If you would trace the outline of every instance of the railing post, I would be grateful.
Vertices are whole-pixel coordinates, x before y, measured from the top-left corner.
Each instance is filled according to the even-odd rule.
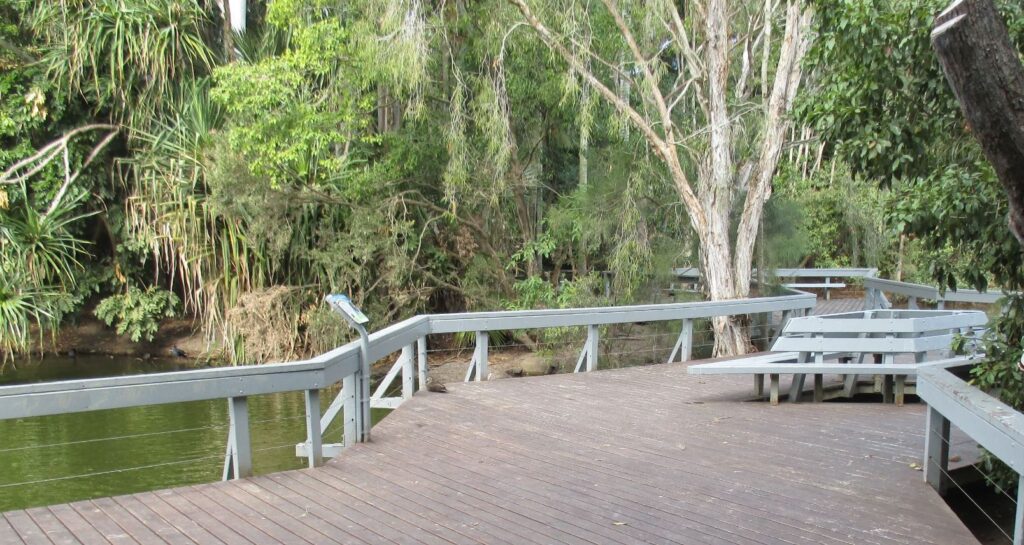
[[[588,372],[596,370],[598,365],[599,328],[597,325],[589,325],[588,328],[586,369]]]
[[[1015,528],[1013,536],[1013,541],[1014,545],[1024,545],[1024,474],[1020,474],[1019,479],[1016,506],[1015,520],[1014,524]]]
[[[411,398],[415,390],[415,384],[416,376],[414,360],[413,360],[416,349],[415,345],[411,344],[403,347],[401,356],[402,360],[402,396],[403,400],[407,400]]]
[[[913,296],[909,296],[911,297],[908,297],[908,309],[912,310],[916,310],[920,307],[918,307],[917,297]]]
[[[323,464],[322,445],[322,430],[320,424],[320,403],[319,390],[314,388],[305,390],[305,398],[307,441],[306,447],[310,468],[317,467]]]
[[[684,362],[690,360],[692,356],[693,340],[693,319],[684,319],[682,323],[680,353],[680,361]]]
[[[358,442],[367,442],[371,440],[372,415],[370,386],[371,364],[369,357],[369,346],[368,337],[364,334],[360,334],[360,340],[361,350],[360,367],[356,375],[355,397],[357,412],[356,427]]]
[[[482,381],[487,379],[488,373],[488,349],[489,335],[487,331],[476,331],[476,348],[475,352],[476,368],[476,381]]]
[[[229,398],[229,413],[232,456],[232,479],[251,477],[253,473],[252,464],[252,451],[247,400],[244,396]]]
[[[427,388],[428,373],[427,336],[422,336],[417,339],[417,356],[418,378],[418,386],[419,390],[423,390]]]
[[[864,310],[871,310],[875,309],[875,289],[867,286],[865,286],[864,293]]]
[[[949,453],[950,421],[938,411],[929,405],[927,415],[925,444],[924,479],[941,495],[945,495],[948,482],[947,478]]]
[[[343,446],[350,447],[357,443],[359,434],[358,425],[359,418],[358,413],[359,412],[356,400],[357,381],[358,379],[356,372],[351,375],[344,377],[341,395],[342,399],[343,429]]]

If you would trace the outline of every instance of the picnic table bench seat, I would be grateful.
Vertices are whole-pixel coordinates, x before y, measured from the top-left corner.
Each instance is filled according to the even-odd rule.
[[[764,396],[764,375],[770,378],[769,400],[774,406],[779,401],[779,379],[782,374],[793,374],[789,395],[791,401],[798,401],[803,391],[806,374],[814,377],[814,401],[824,400],[824,375],[839,375],[844,379],[839,395],[851,398],[858,390],[858,376],[871,375],[875,377],[874,391],[881,391],[884,401],[903,405],[905,394],[914,392],[908,388],[907,378],[916,376],[918,369],[941,360],[929,359],[929,355],[941,354],[947,357],[956,334],[971,335],[988,321],[984,313],[976,311],[869,310],[865,311],[789,319],[769,353],[747,358],[732,359],[691,366],[687,371],[691,374],[753,374],[755,378],[755,395]],[[901,354],[912,355],[913,361],[897,362],[896,357]]]

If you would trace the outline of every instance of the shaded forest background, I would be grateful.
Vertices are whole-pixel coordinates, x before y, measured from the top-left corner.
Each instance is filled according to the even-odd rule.
[[[697,240],[664,165],[617,111],[597,98],[504,0],[467,2],[284,0],[248,2],[244,32],[231,31],[219,3],[202,0],[0,0],[0,264],[0,351],[6,357],[46,345],[47,334],[84,315],[95,315],[135,341],[154,337],[163,318],[185,316],[229,359],[246,362],[294,357],[336,346],[348,334],[320,303],[325,293],[348,292],[380,326],[421,312],[578,306],[654,301],[673,267],[699,265]],[[787,135],[758,237],[755,262],[760,271],[783,266],[875,266],[887,277],[943,285],[1018,290],[1023,284],[1019,247],[1006,228],[1006,205],[1000,186],[968,131],[929,45],[931,23],[945,1],[818,0],[801,4],[813,9],[812,32]],[[744,60],[760,47],[765,21],[784,26],[785,4],[732,1],[730,47]],[[759,108],[768,75],[742,60],[727,68],[749,81],[749,91],[729,94],[732,111]],[[595,11],[586,38],[628,73],[621,39]],[[1012,361],[1023,329],[1017,320],[998,327],[990,352]],[[1019,49],[1024,37],[1024,8],[1013,0],[997,2]],[[647,52],[661,60],[661,78],[673,78],[687,62],[682,52],[669,47]],[[686,24],[701,18],[701,4],[678,4]],[[638,91],[623,84],[616,92],[635,103]],[[757,133],[757,123],[736,123],[733,131]],[[643,15],[642,3],[623,2],[623,11]],[[557,10],[556,0],[537,0],[538,9]],[[1014,380],[997,368],[992,385]],[[1024,312],[1020,300],[1011,297],[1009,313]]]

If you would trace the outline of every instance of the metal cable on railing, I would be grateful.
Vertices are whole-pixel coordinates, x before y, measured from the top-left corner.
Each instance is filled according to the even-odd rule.
[[[196,457],[173,461],[145,465],[126,468],[121,468],[81,474],[28,481],[0,484],[0,489],[40,484],[77,479],[122,473],[127,472],[192,463],[200,461],[219,459],[223,461],[223,454],[215,454],[207,456]]]
[[[37,445],[30,445],[19,447],[0,449],[0,454],[28,450],[70,446],[84,444],[114,441],[158,436],[191,432],[213,430],[225,430],[229,426],[225,425],[207,426],[156,432],[151,432],[127,435],[106,437]]]
[[[950,472],[946,469],[936,460],[929,458],[927,463],[934,464],[939,471],[944,475],[948,482],[952,483],[975,508],[990,522],[998,532],[1006,538],[1009,543],[1013,543],[1013,537],[1007,532],[1003,528],[987,510],[958,482],[954,479]],[[1017,501],[1011,500],[1015,506]]]
[[[997,484],[991,477],[983,471],[975,464],[968,464],[963,467],[969,467],[976,471],[986,482],[989,485],[993,487],[1010,501],[1013,505],[1017,504],[1018,499]],[[954,447],[952,441],[941,436],[935,436],[940,440],[951,450]],[[944,472],[945,471],[940,464],[938,468]]]

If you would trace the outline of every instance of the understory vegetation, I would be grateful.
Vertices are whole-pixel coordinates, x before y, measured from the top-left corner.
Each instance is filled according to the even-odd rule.
[[[0,0],[0,351],[4,357],[47,348],[49,338],[70,320],[94,315],[134,341],[152,339],[165,317],[192,318],[214,351],[233,361],[255,362],[300,357],[338,344],[348,333],[320,304],[325,293],[346,293],[360,304],[378,327],[420,312],[616,304],[656,300],[671,267],[699,266],[699,240],[665,164],[617,106],[601,97],[503,0],[465,2],[285,0],[245,2],[245,29],[228,30],[220,3],[203,0]],[[1024,288],[1020,249],[1006,228],[1006,200],[961,117],[928,43],[930,23],[944,1],[818,0],[793,4],[809,18],[800,89],[793,98],[764,216],[760,216],[754,263],[761,271],[774,267],[874,266],[889,278],[1014,291]],[[630,84],[642,67],[656,66],[649,79],[678,84],[673,122],[696,132],[678,145],[690,157],[707,156],[705,105],[687,90],[708,84],[691,52],[663,45],[646,65],[635,64],[613,11],[594,12],[555,21],[571,38],[586,41],[588,69],[620,82],[615,96],[642,110],[646,83]],[[761,118],[744,116],[766,104],[788,11],[781,3],[735,2],[728,23],[738,31],[726,102],[736,114],[736,161],[760,144]],[[1012,294],[988,341],[989,360],[977,370],[977,382],[1024,406],[1024,383],[1010,369],[1020,354],[1024,300]],[[675,4],[623,2],[619,10],[642,43],[659,43],[668,28],[646,16]],[[1018,44],[1024,30],[1021,4],[1002,0],[999,4]],[[667,27],[694,32],[707,16],[699,5]],[[534,9],[557,19],[555,0],[539,0]],[[694,160],[679,167],[696,180],[706,165]],[[731,174],[739,183],[751,170],[737,162]]]

